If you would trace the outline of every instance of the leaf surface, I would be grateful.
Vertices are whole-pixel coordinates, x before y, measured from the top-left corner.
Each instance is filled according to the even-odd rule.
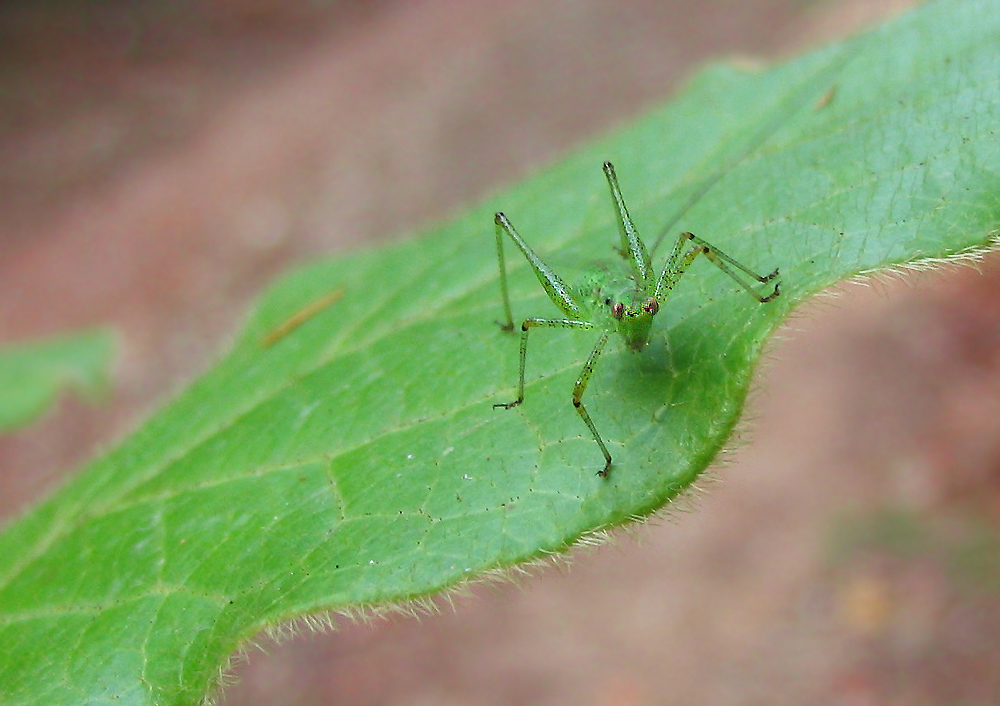
[[[97,396],[107,388],[109,370],[113,349],[113,337],[107,330],[95,330],[59,336],[44,340],[17,343],[0,348],[0,432],[21,426],[40,416],[64,390],[74,390],[89,398]]]
[[[933,2],[883,28],[770,70],[753,72],[717,65],[699,74],[673,103],[425,235],[376,251],[337,257],[288,276],[266,294],[232,353],[137,432],[0,536],[0,701],[6,704],[191,704],[212,690],[231,651],[263,628],[305,613],[423,597],[481,573],[564,549],[586,533],[653,512],[693,481],[718,453],[738,420],[753,370],[768,337],[800,301],[840,280],[877,268],[958,256],[990,245],[1000,214],[997,129],[1000,124],[1000,16],[991,2]],[[609,478],[597,477],[604,461],[570,402],[571,389],[597,335],[572,331],[540,331],[529,343],[526,403],[509,412],[491,407],[514,397],[519,345],[493,322],[502,316],[491,214],[501,208],[543,258],[583,267],[590,258],[612,258],[617,224],[599,165],[614,160],[629,209],[649,244],[666,234],[653,259],[657,267],[679,231],[691,230],[759,271],[781,267],[782,297],[762,307],[706,262],[698,261],[662,305],[650,347],[638,356],[612,343],[591,381],[585,400],[615,459]],[[558,315],[527,265],[507,251],[513,307],[517,317]]]

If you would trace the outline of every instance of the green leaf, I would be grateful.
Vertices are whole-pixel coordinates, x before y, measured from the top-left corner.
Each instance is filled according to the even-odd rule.
[[[0,700],[6,704],[191,704],[213,688],[231,651],[260,630],[308,612],[384,604],[422,597],[482,573],[564,549],[583,535],[655,511],[693,481],[722,447],[739,417],[753,368],[769,335],[800,301],[835,282],[873,269],[959,256],[988,247],[1000,213],[997,130],[1000,125],[1000,15],[990,1],[929,4],[884,28],[760,74],[717,65],[700,74],[673,104],[498,196],[435,232],[379,251],[339,257],[290,276],[266,295],[232,353],[137,433],[0,536]],[[650,242],[662,228],[694,231],[758,270],[781,266],[783,295],[759,306],[712,266],[698,261],[663,305],[649,350],[637,355],[610,345],[587,390],[587,404],[615,459],[608,479],[596,477],[603,459],[570,403],[570,390],[596,336],[572,331],[540,331],[529,348],[526,402],[511,412],[491,408],[513,396],[518,352],[517,338],[497,329],[500,307],[491,213],[501,207],[542,257],[576,262],[610,255],[617,231],[600,164],[613,159],[633,217]],[[527,265],[508,256],[515,316],[556,315]]]
[[[105,329],[58,336],[43,340],[10,345],[0,348],[0,432],[26,424],[42,414],[63,390],[72,389],[90,398],[97,396],[106,389],[114,342],[111,333]]]

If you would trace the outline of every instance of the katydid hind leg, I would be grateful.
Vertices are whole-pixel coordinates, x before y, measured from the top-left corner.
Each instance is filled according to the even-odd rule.
[[[507,218],[502,212],[498,212],[495,217],[498,257],[502,269],[501,285],[504,296],[505,313],[510,323],[510,331],[514,327],[510,309],[502,251],[502,236],[505,232],[520,250],[534,271],[537,278],[550,299],[570,319],[582,319],[584,315],[582,308],[571,288],[546,264],[542,260],[520,236]],[[502,327],[507,328],[506,323]]]
[[[617,250],[629,263],[638,285],[643,289],[648,291],[653,277],[651,257],[630,216],[620,189],[614,167],[611,162],[606,161],[603,166],[615,207],[621,241],[621,247]]]
[[[508,222],[502,213],[497,213],[495,217],[495,232],[502,301],[506,322],[497,322],[501,329],[508,331],[513,331],[514,325],[509,299],[506,268],[503,246],[503,235],[505,231],[505,224]]]

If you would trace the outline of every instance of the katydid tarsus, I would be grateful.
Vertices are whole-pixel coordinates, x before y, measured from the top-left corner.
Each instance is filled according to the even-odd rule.
[[[526,355],[529,330],[536,327],[551,328],[590,329],[600,331],[600,335],[573,388],[572,402],[603,454],[606,463],[597,475],[606,476],[612,464],[612,457],[582,399],[597,362],[611,334],[619,333],[630,350],[642,351],[649,341],[651,324],[663,301],[699,255],[703,255],[760,303],[767,303],[779,296],[778,269],[763,277],[692,233],[682,232],[658,277],[652,269],[650,255],[628,213],[612,163],[606,161],[603,166],[615,207],[621,240],[617,249],[623,260],[603,265],[584,275],[577,286],[571,287],[540,259],[515,230],[506,216],[499,211],[495,216],[496,243],[505,323],[498,322],[504,331],[514,331],[514,322],[509,301],[503,245],[504,235],[508,236],[523,253],[551,301],[564,313],[565,318],[526,318],[521,325],[519,374],[516,400],[495,404],[495,408],[511,409],[524,401]],[[758,283],[774,282],[773,290],[766,294],[759,293],[738,272]]]

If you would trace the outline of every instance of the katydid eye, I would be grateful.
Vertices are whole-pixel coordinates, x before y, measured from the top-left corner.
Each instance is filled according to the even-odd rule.
[[[624,312],[624,306],[622,302],[616,302],[612,305],[611,310],[612,316],[616,319],[622,319]]]
[[[644,306],[644,310],[650,315],[654,315],[658,312],[659,306],[658,301],[654,299],[648,299]]]

